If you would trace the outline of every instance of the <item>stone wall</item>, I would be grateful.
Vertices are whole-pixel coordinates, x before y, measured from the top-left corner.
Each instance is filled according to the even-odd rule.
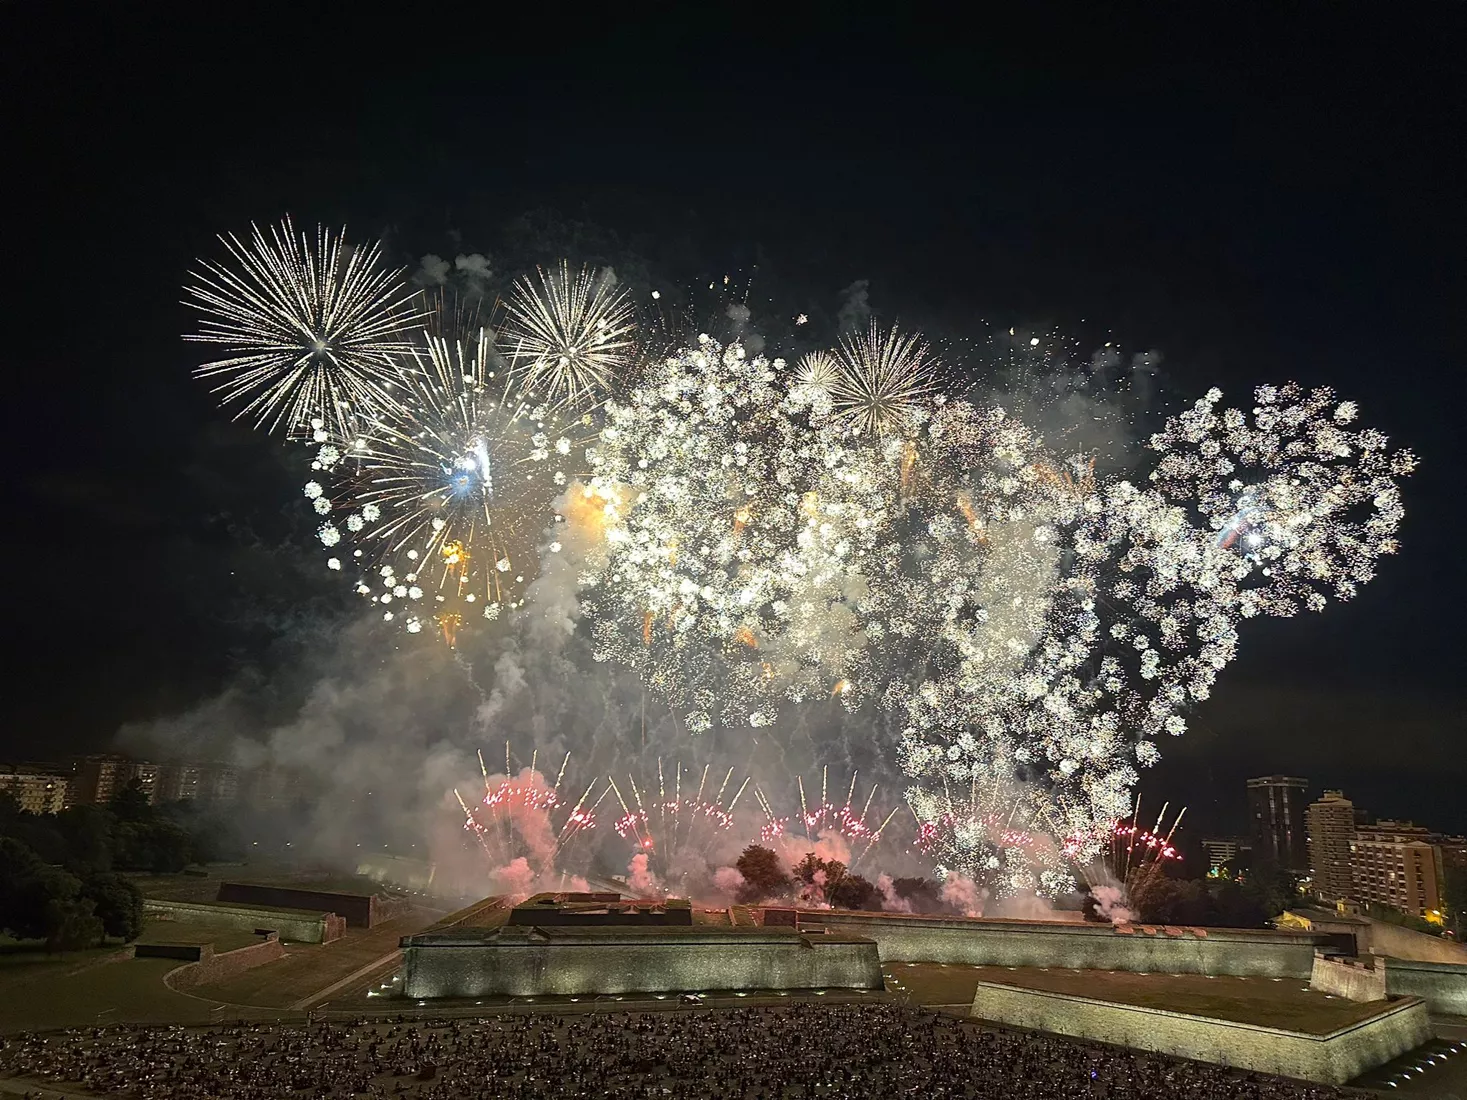
[[[921,917],[832,911],[801,911],[801,929],[817,925],[839,933],[869,937],[877,942],[881,960],[981,965],[1026,966],[1248,976],[1308,978],[1312,971],[1315,948],[1329,945],[1328,936],[1304,932],[1234,929],[1199,929],[1156,926],[1119,926],[1058,922]]]
[[[1387,997],[1386,971],[1383,959],[1377,956],[1361,959],[1351,959],[1326,955],[1322,952],[1316,952],[1309,988],[1328,994],[1359,1002],[1381,1001]]]
[[[1368,942],[1360,945],[1361,954],[1368,952],[1406,960],[1467,966],[1467,947],[1445,939],[1386,922],[1370,919]]]
[[[1433,1034],[1425,1004],[1417,998],[1404,999],[1366,1021],[1319,1036],[1047,992],[981,982],[975,994],[971,1015],[1009,1025],[1101,1041],[1171,1055],[1331,1084],[1341,1084],[1430,1040]]]
[[[278,938],[272,934],[260,943],[217,954],[211,945],[204,945],[197,961],[174,970],[166,977],[166,984],[176,990],[186,990],[199,985],[216,984],[245,971],[283,957],[285,951]]]
[[[212,951],[212,945],[204,944],[138,943],[133,945],[133,954],[135,958],[169,958],[182,961],[195,962],[202,958],[206,950]]]
[[[1426,1001],[1430,1011],[1437,1014],[1467,1016],[1467,965],[1409,961],[1391,958],[1386,960],[1385,974],[1387,990],[1392,995],[1419,997]]]
[[[880,989],[884,986],[875,944],[869,940],[843,936],[804,936],[794,932],[700,928],[677,930],[638,927],[612,929],[506,928],[476,932],[425,934],[403,938],[403,994],[413,998],[700,992],[720,990]]]
[[[1353,940],[1355,953],[1362,956],[1373,954],[1414,961],[1467,965],[1467,947],[1444,938],[1364,916],[1302,908],[1287,915],[1316,932],[1327,932],[1349,937]]]
[[[308,912],[283,912],[276,910],[212,903],[184,902],[162,899],[144,899],[144,915],[152,919],[170,919],[208,927],[248,932],[275,931],[285,941],[307,943],[330,943],[342,935],[345,925],[344,918],[334,913]]]
[[[369,894],[354,894],[237,882],[223,882],[218,889],[217,900],[225,903],[317,911],[329,911],[344,916],[348,927],[369,928],[387,917],[379,912],[378,898]]]

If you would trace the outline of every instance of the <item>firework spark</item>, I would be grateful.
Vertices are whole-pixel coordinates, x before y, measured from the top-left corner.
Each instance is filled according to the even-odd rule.
[[[792,836],[791,827],[799,828],[805,841],[815,844],[827,835],[838,835],[850,847],[850,867],[855,866],[877,846],[897,811],[893,808],[884,819],[872,816],[872,806],[878,791],[877,784],[872,784],[863,801],[857,798],[857,775],[853,773],[844,803],[834,801],[835,792],[828,790],[829,770],[827,766],[821,770],[818,803],[808,796],[803,776],[796,776],[799,811],[784,815],[780,814],[762,789],[756,788],[755,794],[766,819],[760,828],[760,842],[767,844],[781,837]]]
[[[409,349],[413,369],[406,373],[401,410],[378,419],[358,445],[344,451],[328,444],[318,453],[316,466],[341,478],[341,487],[330,493],[318,480],[307,484],[306,493],[323,517],[322,542],[332,551],[344,534],[356,544],[354,559],[362,567],[357,590],[382,606],[384,619],[401,621],[412,634],[435,624],[451,646],[468,618],[493,618],[522,602],[523,585],[535,574],[539,549],[547,528],[558,518],[550,507],[580,464],[589,421],[563,421],[544,401],[532,405],[509,372],[499,365],[492,332],[487,326],[460,323],[439,306],[435,328]],[[558,552],[560,542],[551,538],[548,552]]]
[[[397,409],[398,357],[407,350],[406,337],[424,317],[412,291],[401,282],[402,272],[383,267],[380,244],[354,248],[347,246],[344,234],[318,228],[314,243],[287,219],[267,232],[255,226],[248,244],[231,234],[220,237],[234,264],[203,260],[185,290],[188,305],[201,312],[200,331],[184,339],[223,347],[226,357],[196,367],[198,377],[219,380],[214,389],[225,405],[240,405],[235,417],[252,420],[257,427],[345,442],[355,438],[361,418]]]
[[[922,417],[925,401],[936,392],[938,363],[925,340],[917,333],[901,333],[895,325],[884,335],[873,321],[867,331],[841,338],[839,372],[829,385],[836,418],[854,431],[880,436],[905,434],[913,430]]]
[[[574,276],[564,261],[556,271],[538,270],[535,279],[527,275],[516,282],[509,301],[505,340],[516,369],[523,374],[524,388],[557,406],[580,406],[597,402],[606,393],[614,375],[626,364],[635,346],[633,311],[624,291],[614,286],[605,272],[599,276],[587,267]]]
[[[538,751],[532,755],[530,764],[517,773],[512,769],[510,746],[506,743],[504,774],[490,775],[481,752],[478,757],[484,784],[484,796],[470,804],[457,789],[453,792],[465,816],[465,830],[475,837],[493,867],[502,867],[522,857],[537,877],[550,873],[565,849],[586,832],[597,828],[597,807],[603,795],[592,801],[591,795],[597,784],[593,782],[575,802],[569,801],[560,790],[572,754],[566,753],[553,784],[538,768]]]
[[[715,789],[710,781],[710,766],[705,765],[698,777],[697,788],[692,788],[693,771],[685,772],[681,763],[677,763],[668,775],[660,758],[657,764],[656,788],[629,775],[625,783],[630,800],[614,777],[608,778],[608,790],[614,793],[623,811],[614,826],[617,834],[633,843],[636,853],[645,857],[648,865],[660,877],[687,873],[706,854],[712,834],[728,832],[734,825],[734,811],[750,780],[743,779],[725,805],[735,769],[729,768]],[[683,790],[686,776],[688,791]]]

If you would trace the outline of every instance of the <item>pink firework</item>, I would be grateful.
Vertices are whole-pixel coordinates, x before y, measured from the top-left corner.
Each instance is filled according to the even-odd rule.
[[[465,816],[465,829],[473,835],[495,866],[502,866],[521,856],[539,874],[551,869],[567,845],[597,825],[596,806],[590,799],[594,783],[573,803],[568,803],[559,790],[571,755],[567,753],[553,784],[537,769],[538,753],[533,754],[530,765],[514,774],[507,743],[504,775],[489,775],[481,753],[479,757],[485,789],[482,799],[470,805],[458,791],[454,792]]]
[[[690,783],[692,772],[685,773],[681,763],[677,764],[669,777],[659,759],[656,794],[631,776],[626,777],[630,800],[614,778],[609,778],[607,789],[615,794],[622,810],[613,827],[619,836],[633,842],[635,849],[657,863],[659,874],[666,874],[682,862],[682,855],[705,845],[712,833],[726,833],[733,828],[735,807],[748,783],[746,778],[725,806],[724,799],[734,771],[730,767],[716,792],[710,790],[708,765],[702,771],[696,789],[686,796],[682,791],[685,774]]]

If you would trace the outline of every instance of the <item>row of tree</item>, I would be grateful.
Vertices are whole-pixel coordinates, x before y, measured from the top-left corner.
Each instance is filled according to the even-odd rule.
[[[781,856],[769,848],[752,844],[742,852],[735,865],[743,879],[737,899],[745,904],[774,898],[854,910],[880,910],[896,901],[911,912],[936,913],[955,911],[942,900],[938,884],[929,879],[919,877],[899,878],[892,881],[886,894],[862,875],[853,873],[840,860],[825,860],[812,851],[792,868],[787,869]]]
[[[1264,927],[1299,896],[1292,878],[1275,866],[1263,863],[1221,880],[1196,880],[1176,877],[1157,867],[1126,884],[1124,903],[1132,919],[1151,923],[1222,927]],[[881,889],[840,862],[809,853],[791,869],[776,851],[754,844],[745,849],[735,864],[743,878],[738,900],[747,903],[772,899],[784,899],[845,909],[876,910],[898,906],[905,911],[933,914],[958,912],[933,880],[919,877],[896,879]],[[1082,910],[1088,920],[1103,921],[1111,919],[1090,897]]]
[[[109,936],[126,941],[137,937],[142,927],[142,896],[136,885],[119,871],[179,872],[189,863],[219,858],[223,828],[215,821],[186,803],[154,808],[136,780],[104,806],[79,805],[55,814],[35,814],[21,810],[9,792],[0,791],[0,931],[19,940],[43,940],[49,950],[66,950],[103,943]]]

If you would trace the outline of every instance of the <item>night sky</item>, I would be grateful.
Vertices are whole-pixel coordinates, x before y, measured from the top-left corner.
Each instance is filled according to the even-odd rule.
[[[37,759],[108,746],[122,724],[189,709],[264,660],[273,638],[251,606],[282,600],[335,608],[342,600],[317,559],[296,569],[280,551],[305,511],[273,445],[230,423],[194,379],[179,288],[192,257],[211,253],[213,234],[290,214],[381,235],[402,264],[428,252],[495,251],[509,222],[533,209],[588,223],[673,270],[770,272],[796,308],[835,309],[843,286],[869,278],[874,308],[957,334],[976,321],[1059,327],[1164,353],[1165,397],[1177,409],[1216,383],[1241,404],[1261,381],[1331,384],[1361,404],[1363,419],[1424,460],[1407,484],[1403,547],[1355,601],[1303,619],[1247,624],[1238,660],[1142,784],[1147,796],[1191,803],[1198,830],[1241,827],[1244,777],[1281,771],[1340,788],[1372,812],[1467,832],[1460,439],[1467,288],[1461,5],[1296,5],[1288,18],[1240,4],[1189,5],[1176,23],[1114,26],[1055,7],[1027,25],[864,22],[834,7],[815,17],[708,6],[702,16],[615,14],[529,26],[490,4],[467,20],[438,7],[339,22],[259,5],[9,3],[0,8],[6,321],[9,641],[0,758]]]

